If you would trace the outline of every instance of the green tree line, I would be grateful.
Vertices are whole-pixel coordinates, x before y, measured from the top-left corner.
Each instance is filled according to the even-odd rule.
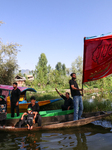
[[[45,54],[43,52],[40,56],[34,71],[33,70],[34,80],[32,83],[30,83],[27,81],[28,84],[30,84],[30,86],[34,86],[37,87],[35,86],[42,88],[46,88],[44,87],[49,86],[53,88],[55,87],[68,88],[69,88],[70,73],[73,72],[74,72],[78,75],[77,77],[77,81],[80,85],[82,82],[82,57],[79,56],[71,65],[71,68],[66,68],[66,65],[61,63],[62,62],[57,62],[57,65],[56,63],[54,70],[50,65],[49,63],[48,65],[48,61]]]

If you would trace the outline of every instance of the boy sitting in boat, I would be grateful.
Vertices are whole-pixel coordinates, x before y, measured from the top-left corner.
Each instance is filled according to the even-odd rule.
[[[32,112],[36,112],[35,123],[38,123],[38,126],[41,126],[41,117],[39,113],[39,106],[37,102],[36,104],[36,100],[34,96],[33,96],[29,99],[31,99],[31,104],[28,105],[28,108],[31,108]],[[23,117],[23,120],[20,120],[19,123],[19,128],[21,128],[22,124],[23,126],[26,119],[26,117]]]
[[[64,105],[61,105],[62,111],[66,110],[73,109],[73,102],[72,97],[71,99],[68,92],[65,93],[65,96],[62,94],[55,88],[56,92],[65,100]]]
[[[6,119],[7,109],[6,101],[4,100],[5,96],[3,95],[1,95],[0,98],[0,121],[1,127],[2,125],[4,129],[5,127],[5,123]]]
[[[29,108],[27,110],[27,112],[26,112],[22,115],[21,120],[23,120],[24,116],[27,116],[27,119],[25,121],[26,125],[27,123],[28,129],[32,129],[33,127],[33,121],[35,124],[35,120],[37,113],[36,112],[32,112],[32,110],[33,109]]]

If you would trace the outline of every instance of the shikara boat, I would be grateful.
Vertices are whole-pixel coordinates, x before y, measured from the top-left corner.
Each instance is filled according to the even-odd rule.
[[[62,100],[62,98],[58,98],[58,99],[47,100],[41,101],[37,101],[35,102],[39,104],[39,106],[43,106],[57,101]],[[27,111],[28,105],[31,103],[29,102],[24,103],[20,102],[19,102],[19,110],[20,112],[24,112]],[[7,112],[10,113],[10,103],[8,103],[7,108]]]
[[[20,112],[25,112],[27,110],[28,106],[30,103],[31,102],[27,102],[26,97],[26,93],[27,91],[34,92],[38,92],[36,90],[32,88],[22,87],[17,87],[20,89],[21,93],[19,101],[19,106]],[[11,91],[13,90],[13,86],[5,85],[0,85],[0,89],[2,90],[2,94],[6,96],[7,106],[7,112],[10,113],[10,101]],[[62,98],[58,98],[60,99],[46,100],[42,101],[38,101],[36,102],[40,105],[38,106],[43,106],[57,101],[62,100]]]
[[[62,111],[60,110],[53,110],[51,111],[41,111],[40,113],[42,117],[42,126],[40,127],[37,126],[37,124],[35,124],[33,129],[30,131],[47,130],[57,129],[66,128],[77,127],[81,126],[86,125],[94,121],[99,120],[112,114],[112,111],[104,112],[85,113],[81,116],[84,117],[86,118],[84,118],[76,121],[72,121],[73,119],[73,110]],[[0,132],[13,132],[28,131],[27,127],[20,128],[16,127],[13,126],[13,128],[11,125],[16,125],[17,127],[17,122],[19,121],[20,117],[18,119],[17,117],[13,119],[8,116],[7,121],[7,125],[10,125],[5,128],[0,128]]]

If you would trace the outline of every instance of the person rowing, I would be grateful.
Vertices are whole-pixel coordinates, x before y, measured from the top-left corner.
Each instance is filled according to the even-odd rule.
[[[65,96],[58,91],[57,88],[55,88],[56,92],[65,100],[64,103],[64,105],[61,105],[62,111],[66,110],[73,109],[73,102],[72,97],[71,99],[68,92],[65,93]]]

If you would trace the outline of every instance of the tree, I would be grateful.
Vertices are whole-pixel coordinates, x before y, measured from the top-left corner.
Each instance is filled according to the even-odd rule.
[[[62,73],[65,77],[66,73],[66,67],[64,63],[62,66]]]
[[[69,75],[70,75],[70,68],[66,68],[66,74]]]
[[[18,47],[20,47],[20,45],[16,43],[12,43],[4,44],[0,41],[0,84],[7,84],[5,85],[10,84],[8,85],[12,84],[12,83],[14,79],[14,72],[16,68],[17,70],[18,65],[17,64],[16,57],[17,59],[17,54],[19,50],[18,51]],[[0,21],[0,26],[5,22],[1,21]]]
[[[62,82],[61,77],[58,70],[55,69],[55,70],[52,69],[49,74],[48,77],[48,82],[51,86],[52,84],[52,87],[55,87],[55,85],[60,85],[63,81]]]
[[[82,80],[83,68],[83,64],[82,57],[80,56],[78,56],[76,60],[75,58],[75,60],[72,64],[72,72],[75,72],[77,76],[77,78],[78,84],[82,84]]]
[[[11,43],[7,44],[6,45],[1,42],[0,45],[0,83],[3,84],[9,85],[12,84],[12,83],[14,79],[14,74],[15,68],[16,70],[18,66],[17,63],[17,59],[16,61],[18,50],[19,52],[18,48],[20,45],[16,43],[15,44]]]
[[[66,68],[65,64],[61,64],[61,62],[58,62],[55,67],[57,71],[58,71],[60,75],[66,75]]]
[[[36,78],[38,83],[43,86],[45,86],[47,83],[47,62],[48,62],[45,54],[43,53],[42,53],[39,58],[39,61],[37,65],[35,70],[36,74]]]
[[[49,64],[47,68],[48,72],[49,74],[51,70],[51,66]]]
[[[55,67],[56,69],[56,71],[57,69],[60,74],[62,73],[62,66],[61,62],[58,62]]]
[[[24,76],[22,74],[20,69],[19,72],[20,73],[16,74],[22,77]]]

